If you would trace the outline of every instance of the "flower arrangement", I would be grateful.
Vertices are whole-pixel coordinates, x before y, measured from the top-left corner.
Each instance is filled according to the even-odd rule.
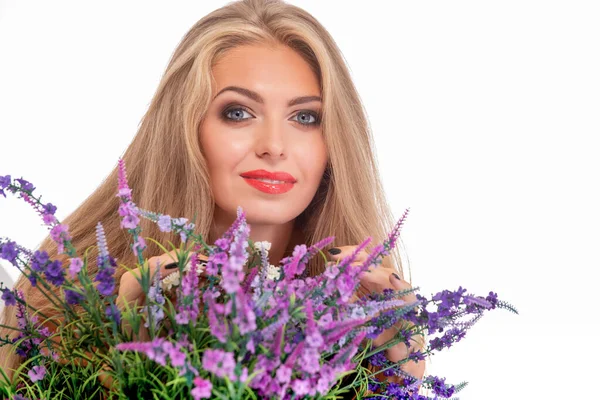
[[[450,398],[467,384],[450,385],[435,375],[417,379],[399,368],[410,360],[421,360],[460,341],[486,310],[501,308],[517,313],[516,309],[491,292],[486,296],[476,296],[459,287],[457,291],[444,290],[428,298],[417,293],[415,303],[407,303],[399,298],[419,288],[402,291],[386,290],[354,299],[360,275],[379,265],[396,243],[408,209],[383,244],[375,246],[364,264],[353,264],[356,254],[367,246],[371,239],[367,238],[352,255],[334,263],[328,263],[325,272],[312,278],[304,275],[306,263],[335,239],[331,236],[311,246],[300,245],[276,267],[268,261],[269,242],[251,243],[243,209],[238,208],[237,218],[224,235],[209,246],[194,230],[195,225],[184,218],[173,218],[140,209],[133,203],[123,160],[119,161],[119,191],[121,224],[132,236],[131,247],[141,272],[137,279],[147,298],[141,312],[133,306],[118,307],[114,274],[118,263],[110,254],[101,222],[97,226],[98,274],[87,275],[88,252],[81,254],[73,247],[67,226],[55,219],[56,207],[33,195],[34,186],[26,180],[0,176],[0,195],[15,194],[32,206],[50,229],[50,236],[58,245],[59,253],[69,257],[68,266],[49,258],[45,251],[30,251],[5,238],[0,238],[0,257],[18,268],[58,311],[61,318],[50,318],[25,302],[23,293],[0,286],[2,300],[18,316],[18,337],[0,339],[0,346],[11,346],[24,361],[11,379],[0,369],[0,396],[11,399],[91,399],[95,398],[228,399],[333,399],[345,396],[414,399]],[[162,232],[174,231],[181,236],[177,272],[162,280],[159,273],[150,274],[150,265],[143,255],[146,244],[139,227],[140,217],[154,221]],[[428,335],[429,344],[395,363],[386,359],[383,350],[418,335]],[[386,344],[375,349],[371,340],[402,320],[411,323]],[[140,341],[135,333],[145,328],[149,339]],[[434,397],[419,394],[419,386],[433,391]],[[401,376],[403,384],[386,381],[388,376]],[[200,253],[209,257],[205,267],[199,264]],[[175,299],[167,294],[175,290]]]

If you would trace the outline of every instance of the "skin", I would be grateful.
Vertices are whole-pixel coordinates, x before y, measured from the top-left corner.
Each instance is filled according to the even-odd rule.
[[[279,263],[292,239],[302,235],[294,231],[294,221],[308,206],[316,193],[327,164],[328,155],[319,119],[321,100],[313,100],[289,107],[288,103],[292,98],[309,96],[320,97],[319,80],[302,57],[287,47],[280,46],[275,49],[266,47],[242,46],[232,50],[213,67],[213,75],[216,82],[216,96],[209,107],[207,115],[200,129],[200,140],[208,165],[215,202],[213,237],[220,237],[234,221],[238,204],[245,210],[247,220],[251,227],[250,238],[255,241],[266,240],[272,244],[270,254],[272,261]],[[247,184],[240,174],[254,169],[264,169],[268,171],[286,171],[298,180],[290,192],[275,195],[263,193]],[[256,92],[264,99],[264,104],[231,90],[221,91],[230,86],[236,86]],[[227,115],[228,120],[223,120],[222,113]]]
[[[313,99],[302,104],[289,106],[288,101],[296,97],[319,96],[320,91],[317,77],[306,62],[292,50],[286,47],[243,46],[230,50],[213,68],[213,75],[216,82],[216,95],[213,99],[199,132],[202,149],[207,161],[215,202],[213,237],[220,237],[234,221],[238,204],[246,211],[246,218],[251,227],[250,238],[254,241],[269,241],[272,245],[269,254],[270,261],[275,265],[298,244],[302,244],[302,234],[294,228],[294,220],[309,204],[316,192],[326,167],[328,155],[319,120],[321,101]],[[298,180],[288,193],[274,195],[261,192],[246,183],[239,173],[256,169],[264,169],[270,171],[286,171]],[[408,283],[395,277],[390,269],[378,268],[363,275],[360,282],[364,290],[380,292],[384,289],[402,290],[411,287]],[[123,274],[117,301],[119,305],[142,299],[143,292],[134,275],[140,272],[136,270]],[[165,265],[176,260],[175,252],[148,259],[152,274],[159,261],[163,278],[176,270],[164,270]],[[404,344],[399,344],[385,351],[388,358],[394,362],[406,357],[408,350]],[[261,103],[232,90],[220,91],[230,86],[236,86],[256,92],[265,100]],[[423,377],[425,362],[404,364],[404,370],[419,378]],[[339,246],[342,251],[339,255],[327,255],[333,263],[351,254],[356,246]],[[397,333],[397,328],[390,328],[374,341],[376,346],[383,344]],[[355,263],[362,263],[367,259],[367,252],[361,251]],[[402,299],[408,302],[416,301],[415,295],[411,294]],[[399,381],[400,377],[387,379]],[[225,113],[229,121],[223,119]]]

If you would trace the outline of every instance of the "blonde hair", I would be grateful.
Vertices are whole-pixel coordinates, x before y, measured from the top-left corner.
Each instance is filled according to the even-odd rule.
[[[210,244],[217,238],[209,237],[213,220],[214,204],[207,166],[199,140],[199,128],[213,96],[214,84],[211,68],[230,49],[243,45],[285,45],[296,51],[310,66],[319,80],[323,102],[322,115],[322,129],[329,155],[329,161],[320,186],[310,205],[296,220],[305,237],[305,243],[313,243],[328,236],[335,236],[336,245],[353,245],[361,243],[369,236],[373,238],[369,249],[383,241],[396,222],[387,203],[377,169],[373,139],[364,109],[341,53],[332,37],[316,19],[302,9],[278,0],[244,0],[231,3],[210,13],[196,23],[183,38],[174,52],[135,137],[123,155],[134,201],[140,208],[173,216],[196,217],[196,229]],[[95,229],[98,220],[103,224],[110,253],[123,264],[133,266],[136,260],[130,248],[131,237],[120,225],[117,192],[117,162],[113,170],[101,184],[63,223],[68,224],[74,245],[80,252],[96,244]],[[23,291],[29,304],[52,315],[44,298],[25,277],[20,277],[14,287]],[[162,233],[152,221],[142,220],[141,225],[145,237],[151,236],[163,243],[170,241],[178,245],[181,239],[170,233]],[[19,364],[19,359],[5,346],[0,349],[0,366],[8,373]],[[403,270],[399,252],[397,248],[383,262],[384,266],[395,269],[403,277]],[[48,236],[40,245],[52,258],[67,262],[66,256],[57,254],[56,246]],[[324,265],[321,257],[315,257],[308,265],[309,274],[315,275],[323,271]],[[3,309],[2,321],[5,325],[17,326],[13,307]],[[159,255],[163,252],[149,240],[145,256]],[[90,257],[89,274],[97,273],[94,257]],[[14,336],[14,331],[0,328],[0,336]],[[119,269],[116,274],[117,283],[124,270]]]

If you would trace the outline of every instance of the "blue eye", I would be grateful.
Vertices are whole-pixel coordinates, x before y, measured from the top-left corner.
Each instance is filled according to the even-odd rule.
[[[320,117],[317,113],[305,111],[301,111],[296,114],[296,116],[305,115],[303,116],[308,116],[304,118],[304,120],[308,122],[302,122],[298,121],[300,124],[305,125],[318,125],[320,122]],[[310,117],[312,117],[314,121],[307,121]]]
[[[228,122],[237,123],[242,122],[252,117],[248,110],[246,108],[239,106],[229,108],[222,112],[221,116],[222,120]],[[321,123],[319,113],[312,111],[306,110],[302,110],[295,114],[295,117],[300,117],[300,119],[294,120],[303,126],[317,126]],[[250,117],[244,118],[244,113],[250,114]],[[312,116],[312,120],[310,119]]]
[[[244,111],[245,112],[249,114],[248,111],[243,108],[239,107],[234,107],[236,108],[231,108],[224,111],[222,115],[223,119],[230,122],[241,122],[246,119],[249,119],[247,118],[230,118],[229,115],[230,113],[235,112],[235,113],[238,117],[243,116]]]

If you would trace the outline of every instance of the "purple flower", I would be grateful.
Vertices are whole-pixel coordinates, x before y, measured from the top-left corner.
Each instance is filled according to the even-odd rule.
[[[74,305],[79,304],[83,301],[84,297],[81,293],[78,292],[73,290],[65,289],[65,299],[68,304]]]
[[[170,232],[171,230],[171,217],[168,215],[163,215],[158,218],[158,226],[160,231],[163,232]]]
[[[297,396],[301,398],[306,395],[310,393],[311,385],[309,380],[299,379],[295,379],[292,383],[291,385],[292,389]]]
[[[70,260],[70,264],[68,269],[70,277],[74,279],[81,269],[83,265],[82,259],[78,258],[73,258]]]
[[[199,314],[200,292],[198,286],[199,280],[197,272],[198,264],[198,256],[194,253],[191,258],[191,269],[184,275],[178,295],[176,322],[181,325],[192,323],[194,326]]]
[[[121,222],[121,227],[124,228],[131,229],[135,229],[139,223],[140,221],[139,217],[133,213],[128,215],[124,216]]]
[[[20,178],[14,180],[20,184],[20,188],[24,191],[32,192],[36,188],[31,183],[26,180]]]
[[[131,190],[128,185],[127,178],[125,163],[123,159],[119,159],[118,164],[118,182],[119,196],[124,198],[127,202],[131,200]]]
[[[136,257],[140,255],[147,246],[145,241],[142,236],[137,236],[137,240],[132,244],[132,249]]]
[[[61,255],[64,251],[64,241],[67,241],[71,239],[70,235],[68,231],[68,226],[64,224],[60,224],[53,227],[50,232],[50,235],[54,242],[58,244],[58,251]]]
[[[1,299],[5,302],[5,306],[12,306],[16,305],[16,298],[13,292],[7,288],[4,288],[0,289],[2,293]]]
[[[121,323],[121,315],[120,310],[112,303],[106,308],[105,313],[108,318],[113,321],[118,325]]]
[[[128,350],[140,352],[146,354],[148,358],[165,367],[168,359],[172,365],[180,370],[180,374],[190,373],[194,375],[198,375],[198,371],[190,364],[185,353],[182,352],[182,344],[180,343],[174,344],[163,338],[158,337],[150,342],[135,342],[121,343],[117,344],[116,348],[121,351]]]
[[[383,350],[379,352],[374,354],[370,357],[369,356],[368,360],[373,366],[380,367],[386,364],[388,360],[384,354],[383,355]]]
[[[448,398],[452,396],[455,390],[454,385],[445,385],[445,378],[441,379],[437,377],[433,376],[430,378],[434,381],[431,384],[434,394],[441,396],[445,398]]]
[[[212,349],[206,349],[203,354],[202,361],[202,365],[204,369],[215,374],[218,377],[222,378],[226,377],[233,381],[237,381],[237,378],[235,374],[235,369],[236,363],[234,359],[233,353],[224,351],[219,349],[214,350]]]
[[[40,250],[36,251],[31,259],[30,267],[33,270],[40,273],[44,272],[46,266],[49,261],[49,257],[47,252],[45,251],[38,251]]]
[[[4,196],[6,199],[6,194],[4,193],[4,189],[6,189],[11,183],[11,177],[10,175],[6,175],[4,176],[0,176],[0,194]]]
[[[113,258],[109,254],[105,234],[102,224],[99,222],[97,225],[96,230],[98,253],[99,253],[97,261],[98,271],[93,281],[99,282],[97,289],[99,293],[105,296],[109,296],[112,295],[115,289],[114,275],[116,263]]]
[[[195,377],[193,381],[194,385],[194,389],[192,389],[191,394],[194,400],[198,400],[204,398],[210,398],[212,390],[212,384],[210,381],[203,379],[199,377]]]
[[[32,367],[29,371],[28,374],[33,383],[41,380],[45,377],[46,373],[46,368],[42,365]]]
[[[65,279],[65,273],[63,269],[60,261],[56,260],[51,262],[50,262],[45,270],[44,274],[47,281],[52,284],[56,286],[60,286],[64,283]]]
[[[164,312],[162,306],[165,302],[165,299],[162,292],[160,269],[160,264],[157,262],[157,269],[153,279],[153,281],[148,291],[148,301],[149,305],[144,306],[143,311],[147,316],[146,320],[144,324],[147,329],[150,325],[148,321],[152,320],[153,329],[156,330],[158,325],[164,318]]]
[[[54,215],[57,209],[57,207],[50,203],[48,203],[43,206],[44,213]]]
[[[404,223],[406,219],[410,209],[407,208],[398,222],[397,222],[392,231],[388,236],[387,240],[384,243],[386,250],[383,255],[388,255],[390,249],[395,247],[396,242],[399,237],[401,228]]]
[[[18,253],[16,246],[16,243],[13,241],[8,241],[0,246],[0,258],[4,259],[12,263],[13,264],[15,264]]]

